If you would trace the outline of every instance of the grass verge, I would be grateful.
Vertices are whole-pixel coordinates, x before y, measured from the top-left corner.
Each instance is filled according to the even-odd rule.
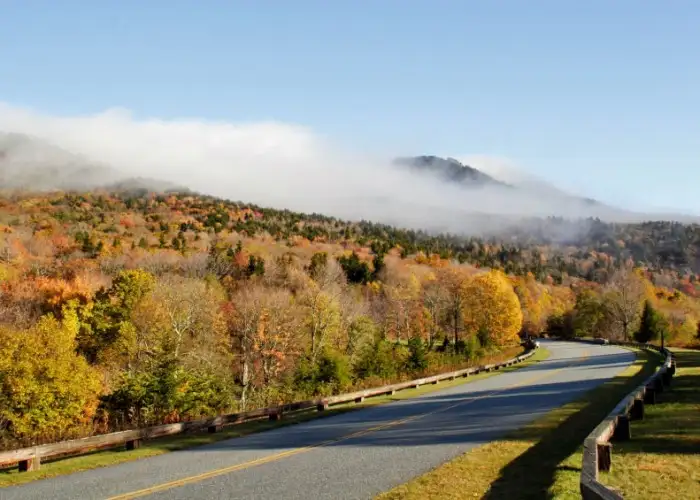
[[[393,401],[407,399],[451,387],[479,380],[524,367],[541,361],[549,357],[550,353],[547,349],[541,348],[525,362],[493,372],[480,374],[432,385],[425,385],[415,389],[406,389],[395,394],[370,398],[359,404],[351,403],[334,406],[323,412],[311,410],[285,415],[284,419],[277,421],[259,420],[227,427],[217,434],[199,433],[177,435],[145,441],[139,449],[127,451],[122,448],[101,450],[78,456],[43,462],[40,470],[20,474],[16,468],[0,470],[0,488],[25,483],[36,480],[86,470],[114,465],[121,463],[212,443],[277,428],[301,423],[387,403]]]
[[[492,500],[510,499],[579,498],[579,480],[581,456],[578,452],[584,439],[621,399],[653,372],[660,361],[658,356],[640,351],[635,362],[610,381],[588,392],[578,400],[552,411],[539,419],[501,439],[479,447],[411,481],[377,497],[382,500],[407,499],[454,499],[479,498]]]
[[[672,389],[657,396],[657,404],[646,406],[644,420],[632,422],[632,440],[625,442],[615,442],[611,473],[601,473],[600,481],[620,490],[626,499],[673,498],[700,499],[700,401],[700,350],[672,349],[676,355],[677,371],[672,383]]]

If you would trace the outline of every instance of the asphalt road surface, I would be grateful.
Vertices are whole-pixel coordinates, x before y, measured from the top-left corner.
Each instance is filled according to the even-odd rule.
[[[405,400],[191,449],[117,465],[29,483],[22,486],[0,489],[0,499],[128,499],[132,498],[169,499],[271,499],[366,499],[407,481],[477,446],[495,439],[576,398],[583,393],[617,374],[634,360],[634,353],[617,347],[546,341],[542,344],[553,352],[549,359],[529,367]]]

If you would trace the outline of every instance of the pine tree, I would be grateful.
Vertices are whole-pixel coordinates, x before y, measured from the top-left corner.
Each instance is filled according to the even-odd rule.
[[[665,327],[663,318],[653,307],[650,301],[646,300],[643,309],[639,328],[635,335],[635,339],[639,342],[645,343],[658,338],[665,334]]]

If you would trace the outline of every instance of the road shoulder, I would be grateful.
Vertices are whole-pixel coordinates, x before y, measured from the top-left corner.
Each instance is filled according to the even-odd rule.
[[[610,410],[614,405],[653,371],[658,363],[658,359],[638,351],[636,361],[612,379],[589,391],[584,396],[553,411],[541,418],[501,439],[472,450],[424,475],[379,496],[378,500],[442,498],[483,498],[490,499],[513,498],[542,498],[545,491],[557,491],[556,498],[580,498],[578,491],[578,475],[580,471],[580,458],[572,457],[590,431]],[[561,476],[562,468],[566,468],[567,475]]]

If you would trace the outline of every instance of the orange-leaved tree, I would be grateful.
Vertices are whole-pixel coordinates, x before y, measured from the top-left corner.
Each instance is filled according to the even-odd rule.
[[[479,274],[467,280],[462,284],[461,291],[463,299],[462,304],[462,315],[466,331],[469,336],[478,334],[482,343],[488,343],[500,347],[516,343],[523,323],[523,316],[518,298],[506,275],[500,271],[494,270],[486,273]]]

